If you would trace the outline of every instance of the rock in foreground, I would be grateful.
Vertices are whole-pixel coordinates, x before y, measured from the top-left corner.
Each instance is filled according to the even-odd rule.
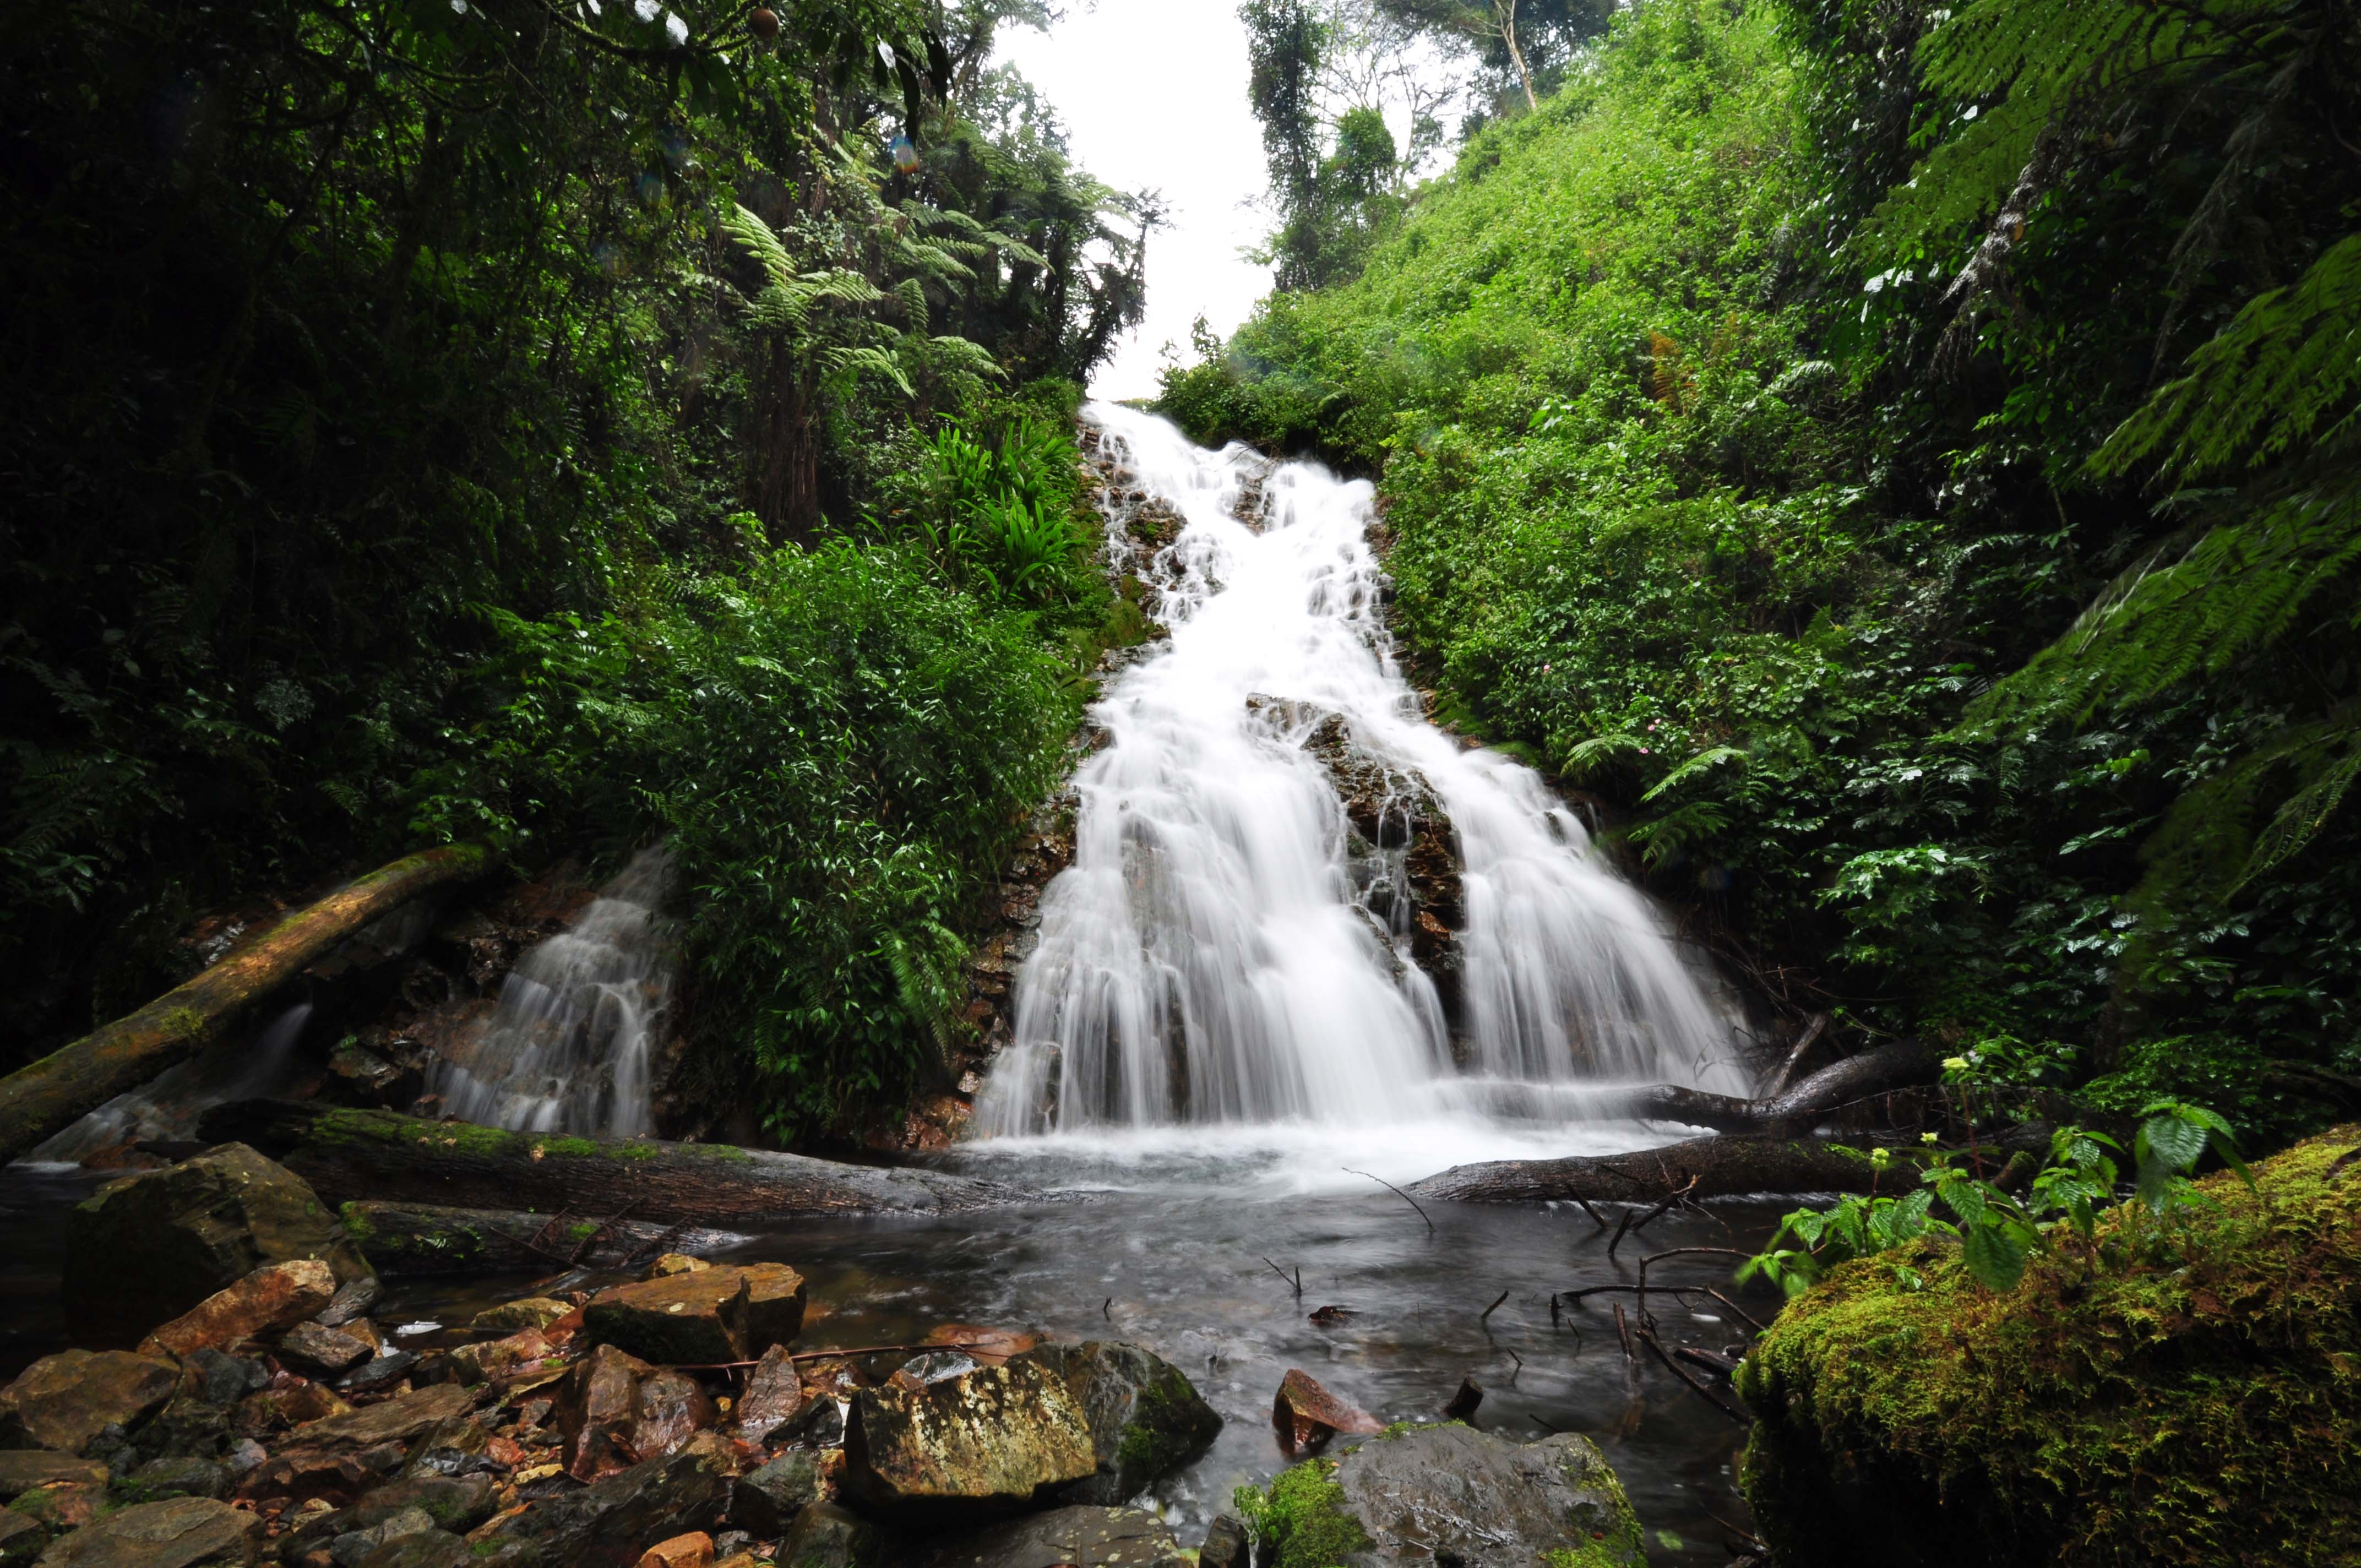
[[[1141,1509],[1084,1506],[1058,1508],[991,1528],[939,1551],[928,1562],[928,1568],[1066,1568],[1088,1563],[1093,1568],[1191,1568],[1170,1532],[1157,1516]]]
[[[178,1383],[179,1372],[169,1360],[116,1351],[99,1353],[73,1350],[42,1358],[0,1391],[0,1447],[48,1449],[79,1454],[111,1426],[128,1430],[162,1407]]]
[[[39,1558],[40,1568],[197,1568],[201,1565],[252,1563],[256,1558],[255,1536],[260,1522],[252,1515],[206,1498],[182,1497],[126,1508],[60,1539]]]
[[[64,1304],[78,1338],[93,1344],[129,1344],[158,1325],[179,1317],[267,1265],[312,1258],[325,1263],[340,1283],[367,1277],[371,1270],[335,1217],[304,1181],[245,1146],[230,1143],[198,1158],[114,1181],[75,1209],[61,1284]]]
[[[1640,1527],[1620,1482],[1593,1442],[1565,1433],[1523,1446],[1455,1423],[1379,1434],[1334,1460],[1314,1458],[1276,1476],[1267,1493],[1245,1494],[1263,1545],[1256,1559],[1261,1568],[1356,1568],[1453,1562],[1468,1568],[1639,1568],[1644,1562]]]
[[[1742,1481],[1779,1564],[2079,1568],[2214,1564],[2345,1564],[2361,1556],[2361,1126],[2346,1125],[2256,1166],[2258,1194],[2225,1174],[2199,1184],[2217,1210],[2191,1220],[2180,1248],[2150,1249],[2157,1222],[2121,1209],[2101,1220],[2100,1243],[2131,1253],[2091,1270],[2076,1260],[2037,1261],[2016,1290],[1997,1296],[1972,1282],[1951,1247],[1928,1245],[1843,1266],[1787,1308],[1744,1362],[1738,1386],[1757,1418]],[[1894,1277],[1896,1261],[1916,1270],[1924,1288],[1906,1290]]]

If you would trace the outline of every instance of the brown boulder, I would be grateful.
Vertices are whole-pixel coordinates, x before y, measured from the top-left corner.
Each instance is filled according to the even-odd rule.
[[[35,1447],[78,1453],[111,1424],[130,1429],[162,1407],[180,1384],[179,1370],[166,1360],[118,1351],[97,1353],[73,1349],[41,1359],[0,1391],[0,1447]]]
[[[260,1521],[253,1515],[207,1498],[184,1497],[125,1508],[59,1540],[40,1557],[40,1568],[190,1568],[215,1564],[250,1564],[255,1563]]]
[[[585,1329],[596,1341],[616,1346],[652,1362],[685,1365],[707,1365],[752,1360],[774,1344],[792,1343],[801,1327],[805,1305],[804,1280],[791,1268],[776,1263],[708,1267],[610,1288],[596,1295],[584,1310]]]
[[[575,1366],[561,1384],[556,1413],[567,1473],[583,1481],[594,1480],[635,1464],[672,1453],[718,1420],[718,1411],[701,1387],[684,1373],[653,1366],[611,1345],[600,1345]]]
[[[368,1340],[341,1330],[328,1328],[313,1321],[298,1324],[282,1336],[278,1348],[280,1359],[311,1373],[333,1375],[343,1371],[373,1354],[375,1349]]]
[[[480,1383],[535,1367],[555,1354],[553,1347],[539,1329],[527,1329],[502,1339],[463,1345],[451,1352],[450,1364],[461,1382],[468,1384]]]
[[[243,1145],[230,1143],[195,1159],[113,1181],[74,1210],[61,1286],[68,1319],[86,1343],[128,1344],[269,1264],[310,1259],[325,1262],[339,1282],[357,1281],[372,1272],[334,1212],[301,1179]]]
[[[10,1502],[25,1492],[59,1485],[106,1485],[110,1473],[105,1464],[44,1450],[0,1450],[0,1504]]]
[[[500,1304],[479,1312],[471,1320],[469,1326],[472,1331],[511,1333],[524,1330],[545,1330],[573,1310],[566,1303],[544,1297],[530,1297]]]
[[[1291,1457],[1319,1452],[1336,1434],[1363,1435],[1384,1431],[1384,1423],[1366,1411],[1337,1398],[1299,1369],[1289,1369],[1274,1399],[1273,1424],[1282,1451]]]
[[[210,1297],[187,1312],[153,1331],[138,1346],[143,1354],[185,1357],[199,1350],[225,1348],[267,1330],[290,1326],[313,1315],[330,1303],[338,1287],[331,1266],[316,1259],[302,1259],[263,1266]]]

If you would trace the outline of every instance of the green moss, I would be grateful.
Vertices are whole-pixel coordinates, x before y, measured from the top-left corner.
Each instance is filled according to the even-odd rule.
[[[742,1147],[729,1144],[693,1144],[679,1146],[711,1158],[728,1161],[743,1162],[751,1161],[751,1153]]]
[[[600,1146],[593,1140],[578,1136],[561,1136],[535,1140],[534,1148],[544,1156],[554,1155],[563,1157],[589,1157],[601,1153]]]
[[[1909,1532],[1928,1563],[2112,1568],[2228,1563],[2343,1564],[2361,1560],[2361,1166],[2330,1171],[2361,1139],[2361,1127],[2345,1127],[2257,1166],[2257,1192],[2224,1175],[2200,1184],[2213,1206],[2159,1248],[2154,1221],[2122,1208],[2102,1220],[2097,1257],[2039,1259],[2016,1291],[1998,1296],[1974,1284],[1951,1248],[1929,1245],[1843,1266],[1788,1309],[1745,1362],[1739,1387],[1758,1417],[1742,1481],[1773,1550],[1828,1567],[1890,1560],[1890,1541]],[[1894,1263],[1905,1260],[1925,1282],[1916,1291],[1897,1283]],[[1916,1529],[1939,1503],[1947,1524],[1937,1539]]]
[[[1234,1506],[1253,1532],[1258,1545],[1256,1561],[1267,1568],[1339,1568],[1347,1557],[1375,1546],[1357,1519],[1344,1508],[1344,1489],[1334,1480],[1336,1461],[1314,1458],[1279,1474],[1266,1489],[1241,1486],[1234,1496]]]
[[[187,1036],[202,1034],[206,1025],[206,1014],[192,1007],[182,1006],[168,1010],[159,1021],[162,1031],[171,1036]]]
[[[652,1144],[631,1143],[618,1146],[612,1152],[617,1158],[634,1161],[643,1161],[656,1157],[662,1151]]]
[[[577,1243],[587,1242],[597,1234],[600,1227],[598,1223],[585,1221],[569,1227],[567,1234],[568,1240]]]
[[[351,1239],[365,1249],[375,1239],[376,1230],[360,1202],[355,1201],[343,1204],[340,1212],[343,1228]]]

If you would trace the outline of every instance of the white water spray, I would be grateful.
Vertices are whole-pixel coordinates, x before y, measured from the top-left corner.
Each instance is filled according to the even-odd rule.
[[[147,1085],[117,1096],[63,1129],[23,1157],[31,1163],[78,1163],[95,1153],[142,1141],[173,1142],[193,1138],[201,1113],[217,1104],[269,1095],[281,1090],[291,1072],[296,1050],[314,1006],[306,1000],[285,1008],[254,1038],[227,1041],[170,1069]]]
[[[429,1075],[429,1091],[441,1096],[445,1112],[468,1123],[520,1130],[632,1135],[653,1131],[649,1073],[653,1044],[669,1003],[670,973],[657,915],[669,878],[670,861],[661,847],[641,850],[570,927],[526,952],[505,981],[496,1012],[466,1060],[441,1061]]]
[[[1367,539],[1374,492],[1304,462],[1268,473],[1260,533],[1233,514],[1265,462],[1242,447],[1207,453],[1160,419],[1098,403],[1088,413],[1146,490],[1182,514],[1180,535],[1145,566],[1171,642],[1119,677],[1093,712],[1112,739],[1078,773],[1077,858],[1045,891],[1039,945],[1016,976],[1014,1035],[978,1102],[977,1127],[987,1137],[1191,1124],[1296,1122],[1362,1129],[1410,1126],[1441,1113],[1578,1117],[1587,1085],[1645,1079],[1744,1093],[1730,1026],[1683,959],[1653,906],[1593,854],[1588,833],[1531,771],[1491,751],[1465,751],[1428,721],[1396,665],[1379,612],[1382,575]],[[1432,979],[1416,968],[1400,923],[1375,918],[1355,884],[1345,808],[1329,773],[1301,742],[1329,715],[1342,716],[1356,751],[1395,774],[1423,777],[1456,831],[1464,896],[1456,1053]],[[1132,548],[1111,521],[1111,549]]]

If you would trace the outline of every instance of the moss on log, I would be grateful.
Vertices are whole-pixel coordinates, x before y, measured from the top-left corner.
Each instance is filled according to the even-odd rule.
[[[481,1273],[511,1270],[543,1273],[576,1265],[602,1268],[622,1268],[668,1249],[701,1254],[734,1245],[742,1238],[730,1233],[634,1220],[604,1221],[598,1215],[529,1213],[376,1201],[351,1201],[341,1207],[343,1227],[377,1271],[386,1276]]]
[[[489,864],[489,852],[478,846],[455,844],[395,861],[282,919],[269,932],[135,1012],[0,1080],[0,1162],[15,1159],[108,1100],[139,1086],[216,1040],[233,1023],[322,956],[372,921],[444,883],[478,875]]]
[[[199,1124],[206,1142],[246,1142],[297,1172],[331,1203],[367,1200],[469,1209],[568,1213],[582,1220],[623,1215],[632,1220],[756,1227],[810,1213],[946,1212],[1038,1200],[1025,1189],[925,1170],[865,1167],[735,1146],[504,1131],[461,1123],[424,1121],[388,1112],[254,1100],[216,1107]]]
[[[2257,1191],[2224,1173],[2199,1184],[2207,1202],[2158,1239],[2158,1222],[2123,1207],[2101,1219],[2097,1256],[2037,1258],[2016,1290],[1996,1295],[1972,1282],[1954,1244],[1930,1241],[1842,1266],[1787,1308],[1741,1364],[1737,1386],[1756,1416],[1742,1481],[1775,1563],[1845,1568],[2197,1568],[2201,1565],[2345,1565],[2361,1558],[2361,1126],[2346,1125],[2256,1166]]]

